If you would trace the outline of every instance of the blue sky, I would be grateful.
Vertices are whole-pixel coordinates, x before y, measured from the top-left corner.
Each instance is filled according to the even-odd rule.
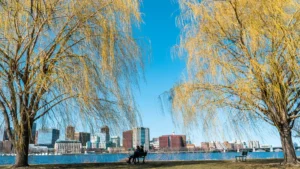
[[[136,98],[142,118],[144,127],[150,127],[150,137],[152,138],[167,134],[171,134],[174,130],[176,134],[186,134],[194,144],[199,145],[201,141],[210,141],[214,140],[225,141],[213,137],[207,138],[201,133],[201,129],[197,128],[187,131],[180,127],[175,127],[169,114],[162,113],[158,97],[159,95],[173,87],[175,83],[179,81],[182,75],[185,71],[185,59],[171,56],[171,50],[173,46],[179,43],[179,36],[180,32],[175,23],[176,22],[176,18],[179,14],[179,7],[175,0],[144,0],[141,7],[144,22],[141,27],[137,35],[149,40],[151,43],[151,55],[150,59],[145,61],[145,74],[146,82],[142,81],[140,85],[140,91],[137,95]],[[271,144],[274,146],[280,146],[280,140],[277,132],[267,125],[258,137],[254,132],[251,138],[244,138],[245,141],[252,139],[254,140],[258,140],[263,144]],[[237,138],[228,138],[228,140],[234,140]],[[294,139],[295,142],[299,142],[299,140]]]

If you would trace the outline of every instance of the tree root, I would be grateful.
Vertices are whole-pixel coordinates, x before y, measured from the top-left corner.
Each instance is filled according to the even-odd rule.
[[[297,161],[291,163],[285,162],[281,162],[280,165],[285,166],[289,166],[293,167],[296,166],[300,166],[300,161],[299,160],[295,160]]]

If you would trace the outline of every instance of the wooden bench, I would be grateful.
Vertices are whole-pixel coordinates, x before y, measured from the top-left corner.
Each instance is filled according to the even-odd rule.
[[[246,160],[248,153],[247,151],[243,151],[241,155],[239,156],[235,156],[237,162],[238,161],[246,161]]]
[[[139,163],[139,158],[142,158],[143,159],[143,163],[145,163],[145,159],[147,155],[147,151],[146,151],[142,153],[139,153],[139,156],[133,159],[134,164]],[[136,161],[137,158],[137,163]]]

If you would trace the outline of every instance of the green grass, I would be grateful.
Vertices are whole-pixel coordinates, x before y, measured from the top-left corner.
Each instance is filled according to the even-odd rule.
[[[114,163],[110,163],[88,164],[83,164],[61,165],[33,165],[29,168],[40,169],[56,169],[60,168],[65,169],[100,169],[98,168],[105,169],[123,169],[127,168],[132,169],[153,169],[157,168],[170,169],[279,169],[277,168],[284,169],[299,169],[300,166],[283,166],[279,163],[283,160],[271,159],[273,160],[249,160],[246,162],[224,161],[170,161],[158,162],[150,161],[145,164],[128,164],[124,162]],[[11,168],[10,166],[2,166],[0,169]]]

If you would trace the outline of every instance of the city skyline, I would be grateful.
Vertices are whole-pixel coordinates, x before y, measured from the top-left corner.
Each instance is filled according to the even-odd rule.
[[[129,130],[123,130],[121,133],[112,135],[107,137],[107,135],[106,134],[102,136],[101,133],[108,133],[109,136],[109,132],[111,129],[106,125],[99,128],[98,132],[93,133],[87,130],[77,130],[76,127],[72,126],[73,125],[68,125],[65,127],[60,128],[46,127],[45,126],[38,128],[38,124],[34,124],[35,129],[37,132],[41,130],[41,131],[45,131],[47,132],[51,130],[56,131],[56,139],[54,140],[61,141],[68,140],[72,141],[76,140],[80,140],[79,138],[84,137],[86,136],[81,136],[79,135],[82,134],[87,135],[88,139],[88,141],[92,140],[92,137],[98,135],[99,139],[102,138],[101,140],[105,140],[105,142],[107,142],[112,138],[114,138],[119,137],[120,139],[121,146],[123,146],[123,133],[125,132],[132,131],[133,129],[142,128],[146,128],[144,127],[133,127],[133,128]],[[270,145],[278,147],[279,146],[280,147],[281,145],[276,145],[256,139],[252,138],[245,139],[243,140],[239,139],[225,140],[227,139],[221,140],[209,140],[197,142],[194,142],[190,140],[191,135],[187,135],[183,133],[174,133],[176,132],[169,133],[165,133],[161,135],[157,136],[152,136],[151,133],[152,129],[148,128],[150,136],[149,140],[158,139],[161,137],[166,136],[170,136],[175,135],[180,136],[184,135],[185,136],[184,141],[186,144],[193,144],[197,147],[201,147],[201,144],[204,142],[212,143],[213,142],[227,142],[231,143],[240,142],[246,142],[249,147],[250,145],[250,141],[254,141],[255,142],[251,144],[260,145]],[[68,129],[70,129],[70,127],[73,133],[74,131],[73,136],[73,140],[66,137],[68,133]],[[4,138],[7,137],[5,133],[4,132],[0,132],[0,141],[4,141]],[[43,141],[50,141],[51,143],[51,140],[45,140],[43,137]],[[55,141],[52,140],[53,147],[55,142]],[[37,135],[38,138],[38,134],[37,133],[31,134],[35,135]],[[86,141],[84,141],[83,146],[85,146]],[[298,142],[294,140],[294,143],[298,144]],[[36,141],[39,139],[35,138],[34,140]],[[4,131],[4,128],[2,128],[1,131]]]

